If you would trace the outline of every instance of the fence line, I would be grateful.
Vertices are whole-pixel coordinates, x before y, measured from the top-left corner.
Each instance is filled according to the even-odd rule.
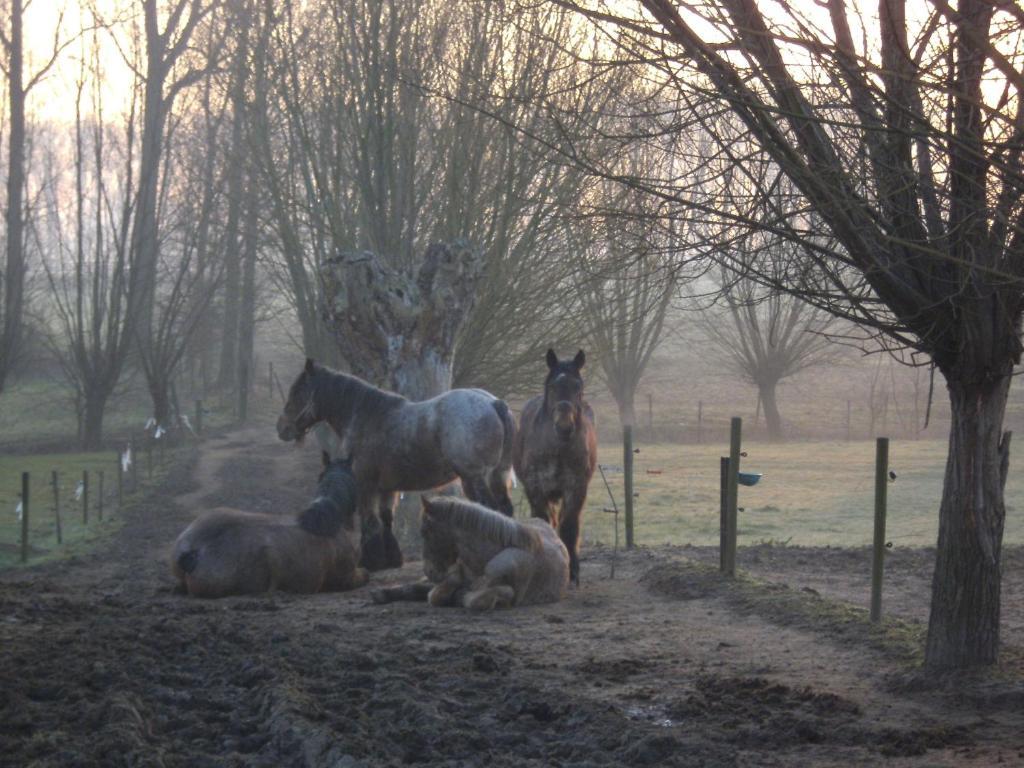
[[[120,512],[124,506],[126,492],[130,496],[140,491],[134,437],[124,449],[113,452],[117,476],[114,488],[105,482],[106,468],[98,468],[93,461],[87,462],[93,469],[83,468],[81,477],[73,489],[67,491],[73,500],[81,503],[81,531],[87,530],[90,525],[90,513],[94,513],[95,523],[110,518],[114,512]],[[52,529],[44,524],[44,507],[39,504],[42,497],[31,493],[32,473],[27,471],[21,473],[21,487],[19,495],[18,548],[21,562],[29,562],[32,542],[54,542],[62,547],[70,532],[65,530],[62,508],[61,470],[53,469],[50,473],[49,483],[52,491]],[[124,479],[126,455],[132,457],[128,467],[131,472],[131,488],[126,490]],[[149,479],[153,476],[152,440],[150,439],[147,452],[149,463]],[[165,464],[166,454],[162,449],[157,456],[161,465]],[[65,476],[77,477],[77,472],[64,469]]]

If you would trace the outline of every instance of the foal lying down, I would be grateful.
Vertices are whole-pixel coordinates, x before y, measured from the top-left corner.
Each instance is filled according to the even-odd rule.
[[[198,518],[185,529],[175,543],[171,568],[182,591],[194,596],[214,598],[232,595],[256,594],[274,590],[302,593],[349,590],[367,583],[368,573],[358,566],[359,552],[353,542],[357,537],[351,526],[355,508],[351,470],[347,462],[325,460],[325,468],[320,477],[317,497],[295,520],[225,508],[214,509]],[[325,519],[346,521],[348,525],[330,526],[334,535],[318,535],[307,530],[321,528]]]
[[[422,499],[421,531],[423,540],[423,558],[426,577],[432,584],[420,583],[378,590],[373,596],[375,602],[382,603],[400,600],[427,601],[434,606],[461,606],[475,611],[518,605],[555,602],[561,599],[569,581],[569,557],[567,549],[549,523],[539,519],[518,521],[470,501],[445,496]]]

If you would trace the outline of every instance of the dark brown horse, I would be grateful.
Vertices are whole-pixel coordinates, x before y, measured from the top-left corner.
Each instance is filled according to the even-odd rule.
[[[367,583],[368,573],[356,564],[359,554],[352,537],[355,502],[354,483],[348,462],[328,462],[325,457],[325,467],[318,484],[316,499],[300,513],[298,520],[225,508],[216,508],[200,516],[184,530],[175,543],[171,566],[181,591],[194,596],[214,598],[230,595],[256,594],[274,590],[304,593],[349,590]]]
[[[354,376],[333,371],[308,360],[292,387],[276,428],[282,440],[300,440],[317,422],[327,422],[340,439],[342,456],[352,456],[362,541],[362,564],[370,570],[401,566],[402,560],[391,530],[398,491],[432,490],[459,477],[466,497],[511,516],[513,509],[509,494],[512,442],[515,426],[506,403],[480,389],[455,389],[420,403],[373,386]]]
[[[559,361],[553,350],[547,352],[548,373],[543,394],[530,399],[523,408],[513,448],[514,467],[531,507],[532,515],[549,521],[557,530],[570,555],[570,574],[573,581],[579,586],[579,569],[578,552],[582,510],[586,500],[589,483],[597,462],[597,442],[594,416],[590,407],[583,398],[583,380],[580,373],[586,358],[581,349],[572,361]]]

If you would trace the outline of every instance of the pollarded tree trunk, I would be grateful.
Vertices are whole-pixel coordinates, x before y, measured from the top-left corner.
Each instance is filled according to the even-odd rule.
[[[154,410],[153,415],[157,425],[162,426],[166,431],[171,425],[171,401],[168,383],[159,379],[158,377],[154,377],[149,383],[149,388]]]
[[[103,423],[106,405],[109,392],[102,391],[98,392],[86,392],[85,397],[81,434],[81,449],[87,451],[98,451],[101,447],[103,431]]]
[[[777,382],[773,381],[759,383],[759,393],[764,412],[767,430],[767,434],[769,442],[782,442],[784,438],[781,415],[778,409],[776,391]]]
[[[615,396],[620,423],[624,427],[627,425],[633,426],[636,422],[635,409],[635,390],[632,390],[627,393],[620,393]]]
[[[1004,492],[1009,458],[1010,434],[1001,432],[1010,381],[1009,374],[992,383],[971,385],[950,382],[951,426],[949,448],[939,519],[939,533],[926,652],[926,665],[936,668],[955,668],[994,663],[998,657],[1001,589],[1000,566],[1001,546],[1005,516]]]
[[[325,295],[327,325],[332,329],[342,355],[356,375],[414,400],[427,399],[448,390],[452,381],[452,367],[458,335],[474,304],[483,264],[481,255],[462,241],[449,244],[431,244],[416,272],[394,270],[375,255],[366,253],[343,255],[326,263],[322,271]]]

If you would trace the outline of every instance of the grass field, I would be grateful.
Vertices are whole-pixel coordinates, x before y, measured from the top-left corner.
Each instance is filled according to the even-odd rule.
[[[749,443],[743,446],[749,455],[741,461],[743,470],[765,473],[758,486],[739,489],[738,542],[740,546],[766,542],[813,546],[860,546],[872,543],[875,441],[850,442],[809,442],[786,444]],[[689,445],[659,444],[641,446],[635,461],[635,534],[637,543],[717,545],[719,535],[719,456],[728,454],[728,445]],[[946,440],[893,441],[890,446],[890,467],[898,476],[888,487],[887,540],[898,546],[935,546],[938,515],[947,446]],[[601,510],[612,506],[599,473],[595,473],[582,526],[585,541],[613,542],[613,516]],[[1004,543],[1024,544],[1024,478],[1016,470],[1024,459],[1012,453],[1006,495],[1008,506]],[[603,444],[599,456],[606,473],[620,511],[623,505],[622,446]],[[528,514],[526,504],[517,490],[517,515]],[[620,542],[624,541],[624,515],[619,512]]]
[[[116,452],[110,451],[99,453],[82,453],[0,456],[0,568],[20,562],[21,525],[17,517],[16,508],[20,498],[22,472],[30,472],[29,539],[29,563],[74,553],[88,547],[93,540],[108,534],[119,524],[117,512],[117,475]],[[82,500],[76,498],[76,489],[81,481],[83,470],[89,470],[89,523],[84,525]],[[53,489],[51,479],[53,470],[57,470],[63,545],[57,544]],[[100,522],[98,503],[100,469],[104,472],[104,520]],[[166,456],[166,464],[160,465],[158,453],[154,453],[154,483],[162,476],[163,468],[171,463],[171,453]],[[138,467],[140,489],[148,482],[144,456],[138,456],[141,461]],[[130,476],[125,476],[125,496],[130,489]]]
[[[22,452],[22,444],[32,445],[64,443],[74,448],[78,422],[69,388],[58,379],[37,378],[17,382],[6,389],[0,399],[0,451]],[[104,418],[104,440],[109,441],[118,436],[126,438],[132,434],[139,434],[152,411],[151,400],[139,381],[110,399]],[[204,429],[214,429],[229,425],[233,420],[233,402],[224,401],[216,394],[203,400],[204,412]],[[258,388],[250,402],[250,411],[268,407],[279,408],[280,400],[267,401],[265,389]],[[194,418],[195,399],[183,397],[181,407],[190,418]]]

